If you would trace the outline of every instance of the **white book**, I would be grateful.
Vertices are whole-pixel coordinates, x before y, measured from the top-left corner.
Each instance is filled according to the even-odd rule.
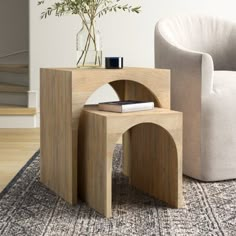
[[[98,109],[104,111],[117,112],[121,113],[130,112],[141,111],[154,109],[154,102],[136,101],[130,100],[126,100],[124,101],[119,101],[111,102],[99,103],[98,105]]]

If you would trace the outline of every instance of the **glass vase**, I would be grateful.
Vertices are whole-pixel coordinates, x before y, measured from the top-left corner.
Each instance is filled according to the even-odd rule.
[[[76,38],[77,62],[77,67],[82,68],[98,68],[102,66],[102,48],[101,35],[99,31],[97,29],[94,21],[84,21],[81,29],[78,33]]]

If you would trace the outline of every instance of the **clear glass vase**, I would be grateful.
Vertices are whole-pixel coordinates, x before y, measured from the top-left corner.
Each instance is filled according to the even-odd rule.
[[[77,62],[77,67],[82,68],[98,68],[102,66],[102,48],[101,35],[99,31],[98,31],[96,27],[95,22],[87,21],[82,23],[84,24],[83,25],[81,29],[78,33],[76,38]]]

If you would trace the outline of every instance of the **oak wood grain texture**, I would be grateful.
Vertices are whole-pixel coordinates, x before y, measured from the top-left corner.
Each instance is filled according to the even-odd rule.
[[[43,70],[41,71],[40,98],[41,110],[40,114],[41,118],[40,122],[41,136],[41,162],[40,166],[41,174],[41,181],[59,195],[69,202],[73,204],[77,202],[77,177],[73,177],[76,172],[77,174],[77,170],[73,171],[73,167],[77,165],[77,159],[73,158],[72,154],[73,146],[72,138],[73,132],[71,122],[72,124],[72,103],[71,92],[72,88],[71,79],[71,73],[69,72],[47,71]]]
[[[110,84],[118,93],[120,97],[130,95],[134,99],[142,98],[138,93],[145,94],[147,100],[151,96],[162,108],[170,108],[170,74],[169,70],[150,69],[140,68],[125,68],[121,70],[92,69],[62,68],[53,68],[51,69],[41,69],[41,134],[42,166],[41,170],[42,180],[47,186],[69,202],[76,203],[77,189],[77,164],[78,153],[77,146],[80,133],[79,126],[80,115],[87,100],[96,90],[105,84]],[[56,142],[60,137],[67,137],[65,141]],[[67,172],[72,173],[72,177],[67,177]],[[67,165],[60,165],[57,163],[67,163]],[[68,183],[72,181],[72,186]],[[49,164],[47,167],[48,159],[49,159]]]
[[[150,111],[127,113],[115,113],[98,111],[96,107],[86,107],[82,116],[80,129],[79,156],[79,191],[80,195],[88,204],[99,212],[107,217],[112,217],[112,158],[114,149],[117,141],[127,130],[131,130],[130,134],[130,156],[129,160],[130,176],[130,183],[141,190],[168,203],[172,207],[182,207],[182,113],[177,112],[164,109],[155,109]],[[150,133],[145,132],[147,127]]]
[[[0,115],[23,115],[21,116],[30,115],[36,115],[37,111],[36,112],[36,108],[31,108],[19,106],[14,106],[0,105]]]
[[[161,99],[159,102],[160,96],[156,95],[148,89],[143,85],[139,83],[133,83],[132,81],[126,80],[128,81],[115,81],[109,84],[114,88],[114,89],[117,93],[120,99],[123,100],[134,100],[149,101],[153,101],[155,106],[155,107],[159,107],[170,108],[170,105]],[[123,136],[123,146],[124,150],[123,167],[123,172],[126,176],[130,176],[129,169],[129,165],[128,167],[130,160],[129,161],[130,145],[129,140],[130,132],[132,131],[127,131]],[[170,75],[168,72],[165,76],[166,79],[170,80]],[[165,99],[169,99],[169,95],[167,95]],[[168,89],[166,89],[166,93],[168,94]],[[157,90],[156,93],[158,94]],[[147,133],[149,133],[148,130]]]
[[[162,104],[160,103],[157,96],[156,96],[147,89],[144,85],[135,83],[131,81],[115,81],[109,84],[114,88],[114,89],[117,93],[121,101],[122,100],[134,100],[149,101],[153,101],[156,108],[157,107],[162,107],[163,101]],[[123,136],[123,146],[124,150],[123,167],[123,173],[127,176],[129,176],[129,159],[130,145],[129,140],[130,132],[132,131],[127,131]],[[164,107],[168,108],[170,107],[166,106]]]
[[[107,152],[107,146],[106,119],[105,117],[94,114],[89,115],[85,112],[82,116],[81,123],[84,127],[80,129],[79,142],[79,152],[78,169],[79,197],[86,202],[92,207],[102,214],[108,217],[112,216],[111,205],[111,178],[110,178],[112,171],[111,166],[112,162],[112,158],[106,158],[110,155]]]
[[[182,128],[182,122],[181,115],[176,115],[176,117],[172,116],[173,117],[165,117],[164,125],[158,126],[151,124],[142,124],[131,129],[130,147],[129,170],[130,184],[143,191],[169,204],[169,206],[178,208],[182,206]]]
[[[40,136],[39,129],[0,129],[0,193],[15,176],[39,148],[40,146]]]

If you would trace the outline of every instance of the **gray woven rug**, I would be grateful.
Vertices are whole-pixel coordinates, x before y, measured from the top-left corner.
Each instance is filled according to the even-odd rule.
[[[113,218],[106,219],[85,204],[81,202],[76,206],[72,207],[45,187],[39,181],[39,156],[33,158],[5,190],[0,195],[0,235],[10,236],[15,235],[29,236],[50,235],[60,236],[83,235],[148,235],[197,235],[201,236],[214,235],[236,235],[236,181],[229,181],[214,183],[201,183],[188,178],[184,178],[184,193],[186,206],[182,209],[172,209],[167,207],[162,203],[140,192],[128,185],[128,179],[121,174],[121,163],[122,149],[119,144],[115,150],[114,155],[113,170]]]

